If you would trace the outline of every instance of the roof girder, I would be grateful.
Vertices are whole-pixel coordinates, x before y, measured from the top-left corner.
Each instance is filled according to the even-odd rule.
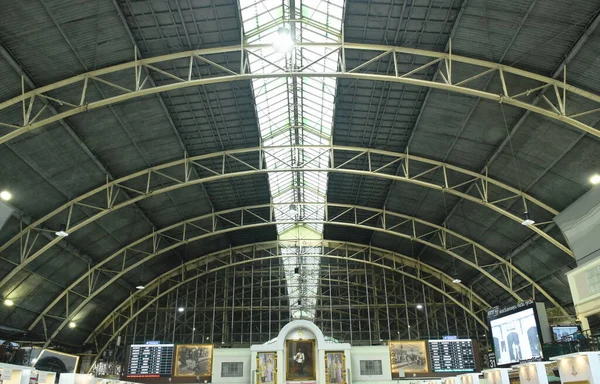
[[[323,220],[308,219],[305,224],[314,223],[345,226],[377,231],[420,243],[433,249],[443,252],[476,270],[519,301],[524,299],[516,292],[531,286],[533,296],[538,292],[568,316],[566,310],[548,293],[530,277],[515,266],[485,247],[451,230],[417,218],[380,209],[343,204],[325,203],[297,203],[322,207],[327,219]],[[114,271],[115,275],[99,287],[89,287],[87,296],[74,308],[65,307],[65,313],[62,323],[48,339],[48,343],[72,320],[82,311],[89,302],[120,278],[145,263],[180,246],[205,239],[212,236],[250,228],[258,228],[278,223],[295,224],[295,219],[275,218],[274,211],[276,207],[285,206],[289,203],[267,204],[238,208],[207,214],[169,226],[151,233],[135,241],[107,257],[83,274],[53,300],[40,314],[27,329],[31,330],[72,291],[83,290],[90,281],[96,281],[95,274],[103,270],[105,265],[116,259],[122,260],[121,271]],[[486,268],[502,264],[504,281],[488,273]],[[206,227],[220,218],[231,225],[226,228]],[[526,283],[517,288],[513,283],[514,275],[521,277]],[[145,252],[140,249],[146,241],[154,246],[152,252]],[[327,217],[329,208],[343,211],[332,217]],[[457,248],[465,250],[465,254],[456,253]],[[437,240],[425,240],[433,234]],[[426,229],[417,228],[426,225]],[[488,260],[482,260],[486,255]]]
[[[98,351],[97,358],[91,363],[92,367],[97,359],[111,342],[130,322],[147,309],[160,298],[180,286],[216,271],[254,262],[285,257],[271,252],[266,256],[254,258],[242,253],[242,261],[231,262],[233,249],[228,249],[190,261],[167,272],[158,277],[143,290],[136,292],[122,303],[106,318],[99,325],[89,336],[85,342],[88,343],[105,328],[110,325],[111,319],[118,317],[123,317],[127,319],[118,329],[114,329],[111,336]],[[442,283],[441,288],[423,277],[411,274],[401,269],[379,264],[370,260],[353,257],[324,254],[315,256],[317,257],[336,259],[348,259],[355,262],[364,263],[396,272],[409,278],[414,279],[440,293],[460,307],[487,330],[487,325],[483,319],[479,318],[474,310],[467,307],[446,291],[447,287],[457,286],[451,283],[452,278],[440,271],[430,276]],[[173,281],[175,278],[180,280],[174,285],[161,290],[157,290],[155,295],[140,309],[133,314],[131,310],[135,301],[154,293],[154,287],[158,288],[164,281]],[[208,269],[208,259],[216,259],[220,257],[230,258],[230,262]],[[184,276],[181,272],[191,270],[198,267],[199,273],[193,276]],[[255,245],[246,245],[238,248],[250,248]],[[474,303],[471,296],[466,296],[470,303]],[[277,244],[282,242],[271,242],[271,244]],[[372,248],[367,245],[360,247]],[[480,308],[480,313],[484,310]],[[122,312],[127,314],[118,314]]]
[[[20,264],[12,270],[0,280],[0,288],[21,270],[63,238],[58,237],[39,248],[33,248],[42,224],[58,214],[63,214],[68,217],[66,231],[72,233],[116,210],[153,196],[187,186],[234,177],[273,172],[289,172],[298,170],[298,168],[263,169],[264,156],[270,156],[269,151],[287,147],[259,147],[255,148],[226,151],[186,158],[149,168],[109,182],[74,199],[59,207],[28,226],[0,247],[0,252],[5,252],[10,246],[15,246],[20,256]],[[416,156],[386,151],[353,147],[331,146],[302,146],[306,148],[316,148],[315,156],[321,156],[322,152],[328,152],[333,166],[326,168],[299,168],[304,171],[346,173],[385,178],[414,184],[458,196],[491,209],[518,223],[522,222],[521,218],[504,209],[499,205],[504,201],[518,198],[540,207],[553,216],[558,212],[540,201],[505,184],[490,178],[455,166]],[[572,251],[555,239],[532,224],[526,228],[535,232],[572,257]],[[71,223],[73,209],[78,206],[93,210],[97,213],[74,224]],[[437,184],[424,178],[432,171],[439,168],[443,170],[444,180]],[[456,189],[471,183],[476,183],[479,196],[468,195]],[[402,161],[404,174],[400,176],[385,173],[389,166]],[[158,177],[170,182],[167,186],[154,190],[151,181]],[[336,157],[355,153],[357,154],[340,164],[334,165]],[[191,174],[194,169],[203,171],[208,176],[198,179],[191,179]],[[132,192],[134,197],[120,201],[118,195],[120,190]],[[428,168],[416,175],[410,173],[411,166],[424,165]],[[236,172],[226,166],[226,160],[233,160],[242,170]],[[367,165],[366,169],[355,169],[356,159],[364,159]],[[502,198],[490,201],[490,195],[493,187],[495,193],[503,193]],[[103,200],[102,206],[93,205],[88,202],[94,198]],[[251,164],[239,158],[248,155],[254,156]],[[462,177],[460,182],[452,183],[452,177]],[[135,184],[142,182],[145,188],[141,190]],[[169,176],[174,172],[184,178]],[[378,156],[385,160],[376,162]]]
[[[408,48],[342,42],[323,44],[298,43],[297,48],[324,47],[341,50],[344,59],[346,50],[357,50],[379,52],[375,57],[365,61],[353,68],[346,68],[346,60],[342,59],[340,71],[323,73],[310,70],[252,74],[244,72],[245,68],[230,69],[204,56],[224,53],[239,52],[241,61],[244,52],[270,48],[270,45],[243,45],[190,51],[137,60],[85,73],[42,87],[27,92],[0,103],[0,109],[13,108],[20,111],[22,121],[0,121],[10,131],[0,137],[1,144],[25,133],[70,116],[134,98],[187,87],[250,79],[285,77],[332,77],[397,82],[461,93],[518,107],[565,123],[600,138],[600,131],[577,119],[600,111],[600,96],[552,78],[504,65],[452,54]],[[191,69],[185,77],[157,68],[155,64],[188,58],[191,68],[197,58],[228,75],[203,78],[194,78]],[[90,102],[86,101],[86,91],[90,81],[101,83],[123,93],[119,95]],[[497,73],[504,93],[498,95],[467,86],[473,81]],[[360,72],[363,67],[390,55],[394,60],[394,75],[385,75]],[[399,72],[397,54],[421,56],[431,61],[406,73]],[[78,100],[64,100],[50,96],[50,92],[80,83],[82,91]],[[45,108],[35,106],[36,98],[60,102],[65,111],[51,117],[43,118]],[[479,72],[468,78],[457,81],[452,80],[452,64],[458,65],[463,64],[479,68]],[[507,74],[535,81],[539,86],[514,94],[510,93],[512,81]],[[442,81],[420,79],[412,76],[436,63],[444,63],[442,70],[438,70]],[[129,70],[134,70],[135,76],[123,76],[131,80],[126,84],[118,84],[105,80],[101,76]],[[554,90],[549,98],[543,95],[544,107],[533,104],[526,99],[529,95],[547,88]],[[153,86],[148,81],[149,75],[142,79],[143,69],[165,76],[165,84]],[[573,114],[567,111],[567,96],[575,96],[593,106],[573,107],[573,103],[568,102]]]

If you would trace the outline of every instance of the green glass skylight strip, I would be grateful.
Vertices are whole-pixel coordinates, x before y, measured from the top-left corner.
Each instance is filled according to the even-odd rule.
[[[336,78],[276,78],[272,79],[258,79],[252,81],[255,96],[257,115],[262,144],[266,147],[273,145],[327,145],[331,143],[331,137],[336,85]],[[341,23],[344,1],[302,0],[296,3],[297,8],[291,11],[288,1],[272,1],[240,0],[242,20],[247,44],[271,44],[281,23],[289,24],[289,18],[303,21],[292,26],[297,41],[318,43],[337,42],[341,34]],[[268,177],[273,201],[279,203],[295,203],[296,209],[292,211],[283,206],[276,207],[274,213],[276,220],[314,221],[324,219],[327,188],[327,172],[301,171],[302,167],[309,168],[327,168],[329,164],[329,152],[312,149],[270,149],[265,157],[266,167],[273,169],[298,167],[299,171],[270,173]],[[307,259],[306,255],[310,250],[293,247],[281,252],[290,256],[283,259],[290,301],[290,311],[293,318],[314,317],[320,267],[318,257]],[[284,70],[337,71],[339,53],[328,48],[296,48],[291,55],[280,54],[269,48],[264,48],[247,55],[250,70],[255,73],[272,73]],[[298,262],[299,258],[303,260],[303,281],[294,275],[293,263]],[[293,228],[292,224],[277,224],[278,234]],[[323,230],[323,224],[309,224],[308,226],[319,233]],[[302,202],[320,204],[316,205],[306,205]],[[321,254],[317,248],[313,254]]]

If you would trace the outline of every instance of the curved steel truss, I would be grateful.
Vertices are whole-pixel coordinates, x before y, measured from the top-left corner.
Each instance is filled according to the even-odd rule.
[[[70,116],[146,95],[188,87],[242,80],[291,76],[300,77],[333,77],[395,82],[446,90],[490,100],[524,109],[565,123],[600,138],[600,131],[589,125],[589,118],[600,111],[600,96],[566,83],[566,70],[562,81],[504,65],[447,53],[399,47],[340,42],[331,44],[319,44],[301,43],[296,47],[326,47],[334,52],[341,51],[338,72],[315,72],[312,66],[327,58],[327,55],[291,72],[274,64],[256,53],[271,47],[264,45],[243,45],[190,51],[138,60],[85,73],[45,86],[25,92],[0,104],[0,110],[9,109],[0,122],[5,131],[0,138],[1,144],[25,133]],[[265,65],[278,69],[272,73],[248,73],[245,55],[252,55],[265,61]],[[502,90],[501,95],[478,89],[477,79],[496,75]],[[394,71],[391,75],[369,73],[370,65],[381,60],[392,60]],[[192,69],[196,62],[209,66],[217,75],[195,78]],[[421,77],[422,71],[439,63],[439,80],[426,80]],[[549,96],[541,95],[545,103],[542,107],[532,103],[532,94],[547,88],[552,89]],[[107,89],[106,97],[92,93],[88,86],[91,81]],[[347,64],[352,51],[370,52],[357,58],[358,62],[352,69]],[[61,111],[54,115],[50,114],[44,99],[53,101],[61,105]],[[221,54],[234,55],[229,65],[217,63]],[[416,59],[424,64],[414,70],[403,63]],[[461,67],[473,74],[468,77],[457,78]],[[149,75],[142,76],[145,70],[160,79],[155,84],[149,80]]]
[[[137,240],[106,257],[74,281],[45,308],[29,327],[30,331],[41,321],[48,317],[62,321],[48,339],[48,343],[58,335],[92,300],[117,281],[145,263],[165,253],[191,242],[198,241],[217,235],[245,229],[254,229],[275,224],[274,214],[275,208],[288,205],[288,203],[259,205],[232,209],[200,216],[160,229]],[[569,315],[556,300],[530,277],[511,263],[480,244],[444,227],[406,215],[373,208],[340,204],[301,203],[316,207],[327,218],[322,221],[301,221],[305,224],[323,224],[353,227],[377,231],[420,243],[435,250],[443,252],[476,270],[508,293],[517,301],[523,300],[519,292],[531,287],[531,297],[535,297],[537,292],[567,316]],[[489,269],[499,267],[502,272],[500,277],[491,274]],[[295,223],[294,219],[286,219],[278,218],[277,223]],[[100,273],[110,273],[109,279],[99,281]],[[216,222],[223,222],[222,226],[217,226]],[[524,298],[530,297],[529,292]]]
[[[158,300],[181,286],[217,271],[255,262],[281,258],[279,247],[289,245],[287,241],[276,241],[242,246],[221,251],[192,260],[161,275],[148,284],[144,290],[135,292],[98,325],[84,343],[95,342],[98,350],[97,359],[111,342],[138,316],[153,305]],[[415,259],[390,251],[358,244],[321,240],[308,240],[312,246],[320,247],[323,251],[321,255],[312,255],[312,257],[345,260],[369,265],[397,273],[417,281],[436,291],[461,308],[484,328],[488,329],[483,315],[490,305],[468,288],[462,285],[452,283],[452,277]],[[468,300],[466,305],[455,296],[458,292]],[[102,335],[106,335],[101,346],[96,343]],[[410,273],[407,268],[415,269],[416,273]]]
[[[62,236],[45,243],[39,233],[50,230],[44,226],[53,218],[61,214],[66,220],[66,231],[72,233],[117,210],[156,195],[192,185],[230,178],[273,172],[306,171],[344,173],[376,177],[418,185],[454,195],[489,208],[520,224],[523,218],[502,207],[506,201],[522,198],[524,204],[537,206],[546,213],[548,221],[559,212],[525,193],[489,177],[448,164],[416,156],[386,151],[353,147],[333,146],[302,146],[301,149],[311,149],[314,159],[309,158],[301,165],[275,169],[265,169],[264,160],[279,149],[292,147],[259,147],[226,151],[182,159],[137,172],[109,182],[68,202],[29,225],[0,247],[0,253],[6,253],[11,246],[20,256],[15,266],[0,282],[1,287],[30,263],[60,241]],[[572,257],[572,251],[538,227],[546,222],[526,226]],[[328,168],[311,168],[311,162],[322,156],[329,156],[331,164]],[[402,174],[396,175],[392,169],[395,164],[401,164]],[[474,195],[461,191],[470,185],[475,185]],[[431,179],[432,171],[442,170],[439,178]]]
[[[200,216],[174,224],[151,233],[129,244],[110,255],[103,257],[101,262],[92,267],[73,282],[44,309],[29,327],[30,331],[51,312],[56,319],[56,309],[60,309],[62,322],[49,338],[54,338],[91,300],[107,288],[142,264],[176,248],[194,241],[200,241],[209,237],[238,230],[267,226],[275,223],[273,212],[276,207],[287,205],[283,204],[268,204],[232,209]],[[410,216],[373,208],[331,203],[327,204],[305,203],[316,207],[327,216],[322,224],[349,226],[379,231],[423,244],[444,253],[472,267],[510,294],[517,300],[524,299],[517,293],[530,287],[533,298],[538,292],[566,315],[569,315],[554,298],[530,277],[511,263],[482,245],[444,227]],[[102,283],[98,283],[98,274],[112,271],[110,278]],[[492,275],[487,269],[501,267],[502,279]],[[76,305],[68,305],[76,295],[81,301]],[[218,221],[225,222],[225,226],[216,227]],[[293,219],[286,222],[294,223]]]

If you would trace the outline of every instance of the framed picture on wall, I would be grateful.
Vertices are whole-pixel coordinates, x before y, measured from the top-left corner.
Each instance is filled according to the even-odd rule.
[[[346,384],[346,376],[345,357],[344,352],[326,352],[325,355],[326,379],[326,384]]]
[[[409,373],[424,373],[429,372],[427,353],[426,341],[389,341],[390,359],[392,374],[398,374],[401,369],[404,369],[404,372]]]
[[[277,354],[274,352],[259,352],[256,357],[257,361],[257,371],[257,384],[277,384]]]
[[[286,340],[286,380],[291,381],[316,380],[315,355],[315,347],[314,340]]]
[[[213,345],[205,344],[188,344],[186,345],[177,345],[176,349],[175,372],[174,377],[181,377],[212,376],[212,359]]]

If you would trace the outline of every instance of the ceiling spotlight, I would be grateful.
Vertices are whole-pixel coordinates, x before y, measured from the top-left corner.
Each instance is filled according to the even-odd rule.
[[[526,211],[524,214],[525,219],[520,223],[525,226],[529,226],[535,224],[535,221],[530,218],[529,214],[530,213]]]
[[[597,174],[592,175],[589,180],[593,185],[597,185],[600,184],[600,174],[599,174],[595,173]],[[1,198],[1,193],[0,196]],[[4,193],[3,191],[2,193]]]
[[[458,278],[455,278],[451,281],[456,284],[460,284],[462,281],[462,280]]]
[[[68,328],[74,328],[76,327],[76,323],[72,321],[70,321],[68,326],[70,327]]]
[[[292,203],[291,205],[290,203],[289,210],[290,214],[295,214],[297,210],[297,209],[296,205]]]
[[[415,307],[420,310],[423,309],[423,305],[421,304],[419,304]]]
[[[194,326],[193,331],[196,331],[196,328]]]
[[[6,306],[10,306],[9,307],[14,305],[14,302],[13,301],[9,299],[5,299],[4,301],[4,305]]]
[[[145,287],[141,282],[135,287],[137,290],[141,290],[145,289]]]
[[[178,310],[180,312],[184,312],[185,308],[183,307],[179,307]]]
[[[66,230],[66,226],[64,223],[59,230],[55,232],[55,235],[58,237],[65,237],[69,236],[69,234]]]
[[[7,201],[11,200],[12,196],[12,195],[9,191],[5,190],[4,190],[0,192],[0,199]]]
[[[273,43],[273,47],[276,52],[283,53],[288,53],[292,51],[295,45],[295,44],[292,38],[291,33],[289,29],[281,26],[278,30],[276,39]]]

